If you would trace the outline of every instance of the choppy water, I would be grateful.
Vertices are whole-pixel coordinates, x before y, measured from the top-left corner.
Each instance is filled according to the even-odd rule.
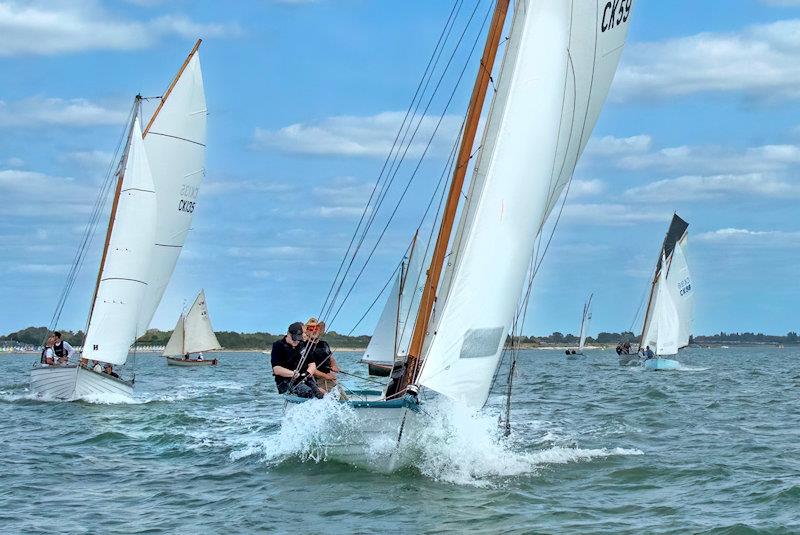
[[[523,351],[515,386],[512,440],[498,439],[497,416],[503,400],[499,389],[481,416],[458,410],[450,418],[437,417],[413,467],[388,475],[322,460],[314,446],[313,428],[280,431],[281,406],[263,354],[222,354],[220,367],[200,369],[171,368],[155,356],[138,356],[136,404],[40,402],[27,393],[27,376],[35,355],[0,356],[0,531],[12,533],[65,532],[118,533],[239,533],[243,532],[346,533],[402,532],[545,533],[777,533],[800,532],[800,349],[739,348],[687,351],[682,356],[683,371],[650,373],[638,368],[619,368],[614,352],[590,352],[584,360],[567,361],[558,351]],[[319,418],[336,409],[332,403],[319,402]],[[354,363],[356,355],[340,355],[340,361]]]

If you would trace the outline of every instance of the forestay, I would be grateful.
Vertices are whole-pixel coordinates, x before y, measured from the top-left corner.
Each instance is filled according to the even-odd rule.
[[[157,201],[150,166],[143,141],[139,119],[134,118],[126,158],[121,178],[122,186],[104,265],[88,328],[82,357],[121,365],[126,361],[130,346],[143,334],[148,325],[141,320],[141,312],[147,289],[147,278],[153,253]]]
[[[481,150],[438,297],[437,313],[424,350],[424,361],[419,380],[422,385],[478,408],[485,403],[521,294],[537,236],[572,173],[592,131],[610,87],[625,42],[633,1],[620,1],[612,13],[605,0],[560,1],[520,0],[516,5],[506,52],[481,145]]]
[[[195,50],[177,78],[171,91],[164,98],[161,106],[156,112],[144,139],[153,172],[153,178],[158,201],[154,256],[147,279],[148,285],[145,303],[141,311],[140,324],[148,326],[157,308],[174,269],[190,228],[204,171],[206,135],[206,106],[199,55]]]

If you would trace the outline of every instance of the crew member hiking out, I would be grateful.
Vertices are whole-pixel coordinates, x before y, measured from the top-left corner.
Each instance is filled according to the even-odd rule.
[[[292,393],[300,397],[308,398],[315,397],[319,398],[323,396],[313,378],[316,367],[315,363],[307,358],[302,369],[298,369],[303,358],[302,350],[304,346],[304,334],[303,323],[295,322],[290,325],[285,336],[273,343],[271,353],[271,366],[279,394]]]
[[[69,362],[70,357],[72,357],[75,352],[74,348],[67,342],[62,340],[62,336],[60,332],[56,331],[53,334],[54,340],[53,351],[59,364],[65,364]]]

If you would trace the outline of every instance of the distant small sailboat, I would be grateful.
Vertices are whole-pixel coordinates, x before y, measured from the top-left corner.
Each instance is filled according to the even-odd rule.
[[[688,223],[675,214],[664,241],[656,267],[643,326],[639,349],[655,348],[654,357],[644,359],[643,365],[648,370],[673,370],[679,367],[679,361],[667,357],[677,355],[678,351],[689,344],[693,314],[694,292],[687,262],[686,249],[688,238]]]
[[[569,356],[574,356],[583,355],[587,334],[592,317],[591,308],[593,293],[591,293],[586,303],[584,304],[580,330],[579,339],[579,346],[577,350],[566,350],[566,354]]]
[[[202,356],[201,352],[222,349],[212,328],[208,313],[204,290],[201,290],[187,314],[181,314],[170,338],[162,354],[166,359],[168,365],[179,366],[206,366],[217,365],[219,361],[215,358],[206,360]],[[197,357],[191,358],[194,353]]]

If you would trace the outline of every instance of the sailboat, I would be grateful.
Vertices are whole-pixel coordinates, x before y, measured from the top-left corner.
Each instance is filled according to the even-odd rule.
[[[204,290],[201,290],[187,314],[181,314],[170,338],[162,354],[166,359],[168,365],[181,366],[204,366],[217,365],[219,361],[215,358],[208,360],[202,358],[202,352],[222,349],[212,328],[208,313]],[[191,354],[199,354],[200,358],[191,358]]]
[[[413,329],[414,304],[418,304],[423,288],[424,281],[421,276],[423,267],[422,252],[417,250],[417,235],[415,235],[408,253],[401,262],[399,271],[369,343],[360,362],[367,364],[369,376],[389,376],[396,363],[403,363],[407,355]]]
[[[579,345],[577,350],[566,350],[567,355],[583,355],[583,352],[588,331],[592,316],[591,309],[591,305],[593,294],[590,294],[589,298],[584,305],[579,336]]]
[[[127,141],[115,176],[116,184],[103,250],[87,322],[86,335],[79,363],[51,366],[35,364],[31,374],[31,391],[38,396],[69,400],[108,394],[131,397],[136,376],[131,373],[129,380],[115,374],[98,371],[106,365],[121,366],[126,363],[131,346],[147,329],[173,271],[190,227],[200,184],[204,175],[206,128],[206,106],[198,50],[202,40],[198,40],[143,130],[140,120],[142,97],[136,96],[127,135]]]
[[[651,370],[673,370],[679,368],[679,362],[669,357],[677,355],[678,351],[689,344],[693,314],[694,292],[687,261],[688,224],[675,213],[663,243],[655,270],[648,300],[648,305],[643,324],[639,347],[640,352],[649,348],[654,351],[655,358],[644,359],[644,368]]]
[[[428,420],[424,405],[441,396],[478,411],[486,402],[524,292],[537,238],[568,182],[592,132],[610,88],[626,39],[633,0],[611,4],[603,0],[584,0],[580,2],[516,0],[499,75],[491,79],[494,91],[481,142],[474,143],[511,0],[496,0],[454,165],[404,364],[395,363],[390,384],[382,391],[355,391],[344,401],[358,420],[361,433],[334,431],[319,438],[329,458],[391,470],[406,463],[417,432]],[[287,422],[293,421],[291,413],[310,401],[287,395]],[[480,149],[466,195],[463,190],[474,146]],[[377,458],[370,454],[376,444],[391,444],[391,450]]]

